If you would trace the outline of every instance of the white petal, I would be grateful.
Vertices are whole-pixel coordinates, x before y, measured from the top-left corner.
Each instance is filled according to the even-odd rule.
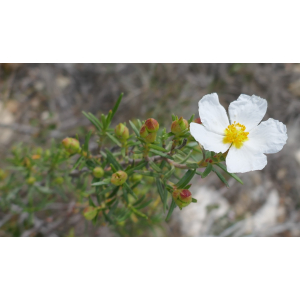
[[[250,142],[255,143],[255,147],[257,147],[263,153],[276,153],[280,151],[286,143],[288,137],[287,132],[286,126],[282,123],[271,118],[263,122],[255,128],[250,132],[248,137]]]
[[[230,145],[231,144],[224,144],[223,142],[224,136],[215,133],[207,130],[204,126],[196,123],[191,123],[190,126],[190,131],[192,135],[206,150],[213,151],[217,153],[221,152],[223,153],[227,151]]]
[[[242,173],[256,170],[260,170],[264,168],[267,164],[267,157],[262,152],[258,152],[257,149],[253,148],[251,143],[245,142],[241,148],[231,147],[228,154],[226,158],[226,163],[228,172],[233,173]]]
[[[245,125],[248,132],[260,123],[264,116],[266,112],[267,108],[267,102],[266,100],[254,95],[252,97],[242,94],[237,100],[232,102],[229,107],[229,113],[231,124],[235,121],[240,124]]]
[[[215,93],[211,94],[209,94],[203,97],[199,102],[199,114],[202,122],[205,127],[210,131],[214,132],[218,134],[224,135],[224,130],[228,127],[229,123],[228,117],[224,108],[219,102],[218,95]]]

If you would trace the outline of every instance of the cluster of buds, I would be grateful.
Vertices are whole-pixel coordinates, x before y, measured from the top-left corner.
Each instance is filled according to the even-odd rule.
[[[155,142],[156,138],[157,132],[159,129],[159,124],[155,119],[151,118],[146,120],[145,124],[141,127],[140,132],[140,136],[144,139],[146,143],[151,143]]]
[[[174,200],[178,207],[181,209],[184,207],[188,206],[192,201],[192,195],[190,191],[186,189],[175,189],[172,194]]]
[[[121,171],[118,171],[112,175],[111,179],[111,183],[117,186],[119,186],[123,185],[126,181],[128,177],[128,176],[126,172],[119,170]]]
[[[176,120],[172,122],[171,128],[171,132],[176,135],[180,135],[185,132],[185,131],[189,129],[189,124],[187,120],[183,119],[183,117],[180,117],[182,118]]]
[[[118,139],[123,143],[129,138],[129,129],[123,124],[121,123],[115,127],[115,134]]]
[[[97,178],[100,178],[104,176],[104,172],[103,168],[99,167],[95,167],[93,170],[93,176]]]
[[[73,154],[79,153],[81,150],[80,144],[78,140],[73,138],[65,138],[62,142],[62,144],[64,148],[68,153]]]

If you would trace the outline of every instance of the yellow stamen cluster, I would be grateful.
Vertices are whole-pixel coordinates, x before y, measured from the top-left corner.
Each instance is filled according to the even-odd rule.
[[[234,123],[228,126],[225,130],[225,136],[223,140],[223,143],[230,143],[237,148],[241,148],[241,147],[246,140],[248,140],[248,136],[249,132],[245,132],[246,128],[244,125],[242,125],[239,123],[234,122]]]

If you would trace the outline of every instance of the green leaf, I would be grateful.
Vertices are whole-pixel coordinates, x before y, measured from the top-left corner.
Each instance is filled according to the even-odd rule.
[[[126,190],[137,200],[138,199],[136,195],[130,187],[126,181],[123,185]]]
[[[174,200],[172,198],[172,202],[167,216],[165,220],[166,221],[168,221],[170,218],[176,206],[177,206]]]
[[[189,125],[192,121],[193,123],[194,117],[195,119],[195,114],[194,113],[188,121]]]
[[[132,211],[133,212],[137,215],[146,219],[148,219],[148,216],[147,216],[141,212],[137,210],[137,209],[132,206],[129,206],[129,207]]]
[[[106,123],[106,118],[104,114],[101,114],[101,120],[103,125],[104,126],[102,127],[106,129],[107,121]]]
[[[148,150],[152,153],[157,154],[155,155],[159,155],[166,158],[172,159],[172,157],[160,151],[153,149]]]
[[[151,199],[137,206],[134,207],[137,209],[142,209],[149,205],[153,200],[154,199]]]
[[[143,195],[140,199],[133,204],[135,206],[137,206],[139,204],[145,199],[146,195]]]
[[[180,189],[181,189],[187,185],[188,185],[191,180],[194,176],[196,172],[196,169],[192,170],[188,170],[185,174],[179,181],[176,185],[177,188]]]
[[[192,154],[193,151],[190,151],[188,155],[183,159],[180,161],[178,162],[181,164],[185,163],[189,158]]]
[[[168,179],[173,175],[176,170],[174,166],[172,166],[170,170],[166,173],[164,174],[164,178],[167,179]]]
[[[38,185],[33,186],[40,192],[44,194],[52,194],[53,191],[47,187],[42,186]]]
[[[212,171],[213,167],[211,164],[208,164],[205,170],[202,174],[202,178],[204,178],[208,176],[211,171]]]
[[[212,168],[213,172],[217,173],[216,174],[223,183],[228,187],[229,187],[229,185],[225,178],[223,177],[221,173],[214,168],[213,169]]]
[[[112,112],[111,117],[109,121],[111,121],[117,111],[122,99],[124,94],[122,93],[121,93],[117,101],[112,110]]]
[[[81,155],[75,163],[72,169],[71,170],[71,171],[76,169],[84,159],[83,155],[82,157]]]
[[[236,175],[232,173],[229,173],[227,170],[226,166],[220,163],[215,164],[222,169],[224,171],[230,176],[240,183],[243,184],[244,184],[242,180]]]
[[[113,164],[114,167],[118,170],[122,170],[122,168],[120,164],[116,159],[112,153],[107,149],[106,150],[107,158],[110,163]]]
[[[88,151],[89,141],[92,134],[92,130],[90,130],[85,138],[85,142],[83,148],[83,150],[87,152]]]
[[[166,210],[167,202],[168,192],[164,186],[163,185],[160,179],[157,178],[156,181],[158,192],[160,196],[161,200],[163,204],[163,209],[165,213]]]
[[[137,165],[132,168],[131,168],[128,170],[126,170],[127,175],[130,176],[134,173],[135,170],[137,170],[141,169],[146,166],[147,162],[145,161],[140,162],[138,165]]]
[[[195,203],[197,203],[197,199],[193,198],[192,197],[192,202]]]
[[[161,175],[153,172],[145,171],[141,171],[137,170],[134,172],[140,174],[144,176],[155,177],[159,178]]]
[[[163,172],[162,171],[160,167],[156,165],[153,161],[149,161],[149,165],[151,166],[153,170],[159,173]]]
[[[98,119],[93,114],[89,113],[87,113],[83,111],[84,112],[82,112],[85,117],[99,130],[97,131],[102,131],[102,125]]]
[[[98,182],[92,183],[92,186],[97,186],[106,185],[110,183],[110,178],[107,178],[103,180]]]
[[[154,144],[149,144],[149,148],[164,152],[168,152],[169,151],[164,148],[159,146],[158,146]]]
[[[138,137],[140,136],[139,132],[135,125],[129,120],[129,123],[135,133]]]
[[[107,132],[106,131],[106,135],[116,144],[120,147],[122,147],[122,145],[117,138],[116,138]]]

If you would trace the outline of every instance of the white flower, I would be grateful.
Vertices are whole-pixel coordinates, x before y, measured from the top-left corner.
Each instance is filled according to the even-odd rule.
[[[224,153],[229,149],[226,159],[227,171],[233,173],[241,173],[250,171],[263,169],[267,163],[267,158],[265,154],[276,153],[282,149],[287,140],[286,126],[282,123],[271,118],[266,121],[261,122],[267,110],[267,101],[259,97],[255,96],[240,95],[238,99],[230,104],[229,109],[230,123],[224,108],[219,102],[218,95],[215,93],[204,96],[199,102],[199,113],[203,125],[195,123],[190,123],[190,131],[194,138],[207,150]]]

